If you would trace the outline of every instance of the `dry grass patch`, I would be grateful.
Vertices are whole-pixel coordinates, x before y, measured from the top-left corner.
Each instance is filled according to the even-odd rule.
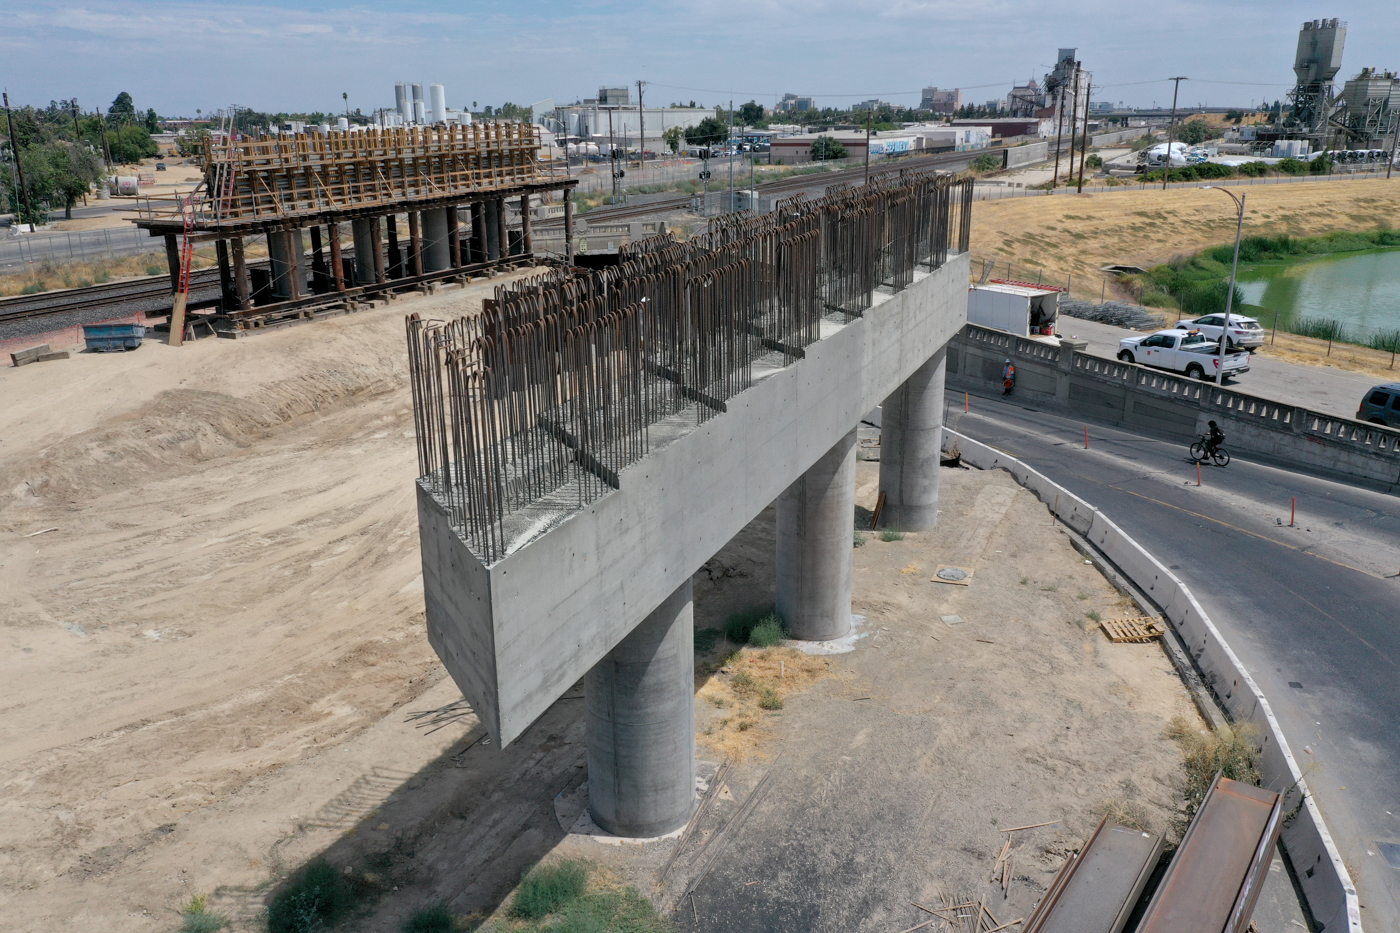
[[[807,688],[820,679],[833,674],[829,658],[808,655],[794,648],[779,646],[764,648],[748,647],[736,650],[709,672],[697,691],[697,699],[721,712],[719,717],[700,734],[700,741],[721,755],[740,761],[756,753],[771,735],[771,719],[780,714],[790,696]]]

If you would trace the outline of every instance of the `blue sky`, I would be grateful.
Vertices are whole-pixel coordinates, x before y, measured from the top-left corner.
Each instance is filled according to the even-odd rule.
[[[1169,75],[1184,75],[1182,102],[1222,105],[1281,98],[1289,87],[1298,27],[1307,19],[1338,16],[1349,24],[1341,80],[1365,66],[1400,70],[1400,17],[1394,0],[1357,0],[1329,5],[1288,0],[1163,0],[1145,3],[1097,0],[1056,4],[1012,0],[673,0],[669,2],[355,3],[313,0],[278,2],[140,2],[84,5],[10,0],[0,33],[0,78],[13,102],[34,103],[75,96],[83,107],[106,106],[121,89],[164,115],[194,114],[235,103],[264,111],[340,110],[342,91],[363,111],[392,104],[394,82],[443,83],[450,107],[592,96],[600,85],[648,81],[647,103],[773,100],[783,92],[811,94],[824,106],[873,97],[913,105],[922,86],[964,87],[964,98],[979,101],[1004,96],[1011,83],[1044,73],[1059,47],[1076,47],[1105,99],[1141,105],[1170,104]]]

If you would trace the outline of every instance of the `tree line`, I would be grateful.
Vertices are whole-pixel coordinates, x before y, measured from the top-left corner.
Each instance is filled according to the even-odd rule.
[[[88,194],[92,185],[103,180],[110,165],[131,164],[159,154],[159,148],[150,136],[157,128],[158,118],[153,108],[139,113],[130,94],[122,91],[104,113],[84,113],[74,100],[50,101],[47,107],[26,106],[13,109],[1,129],[7,142],[0,154],[0,193],[6,209],[17,214],[21,223],[44,223],[53,205],[62,204],[67,218],[76,202]]]

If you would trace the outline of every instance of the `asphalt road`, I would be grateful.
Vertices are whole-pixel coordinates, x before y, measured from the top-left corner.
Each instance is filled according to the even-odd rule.
[[[948,426],[1019,458],[1098,507],[1185,580],[1269,698],[1357,886],[1367,931],[1400,930],[1400,865],[1389,865],[1379,843],[1400,844],[1400,580],[1400,498],[1256,463],[1238,455],[1227,468],[1205,467],[1200,488],[1183,444],[1090,424],[1089,450],[1083,448],[1083,422],[1025,408],[1013,400],[972,397],[972,413],[950,412]],[[1297,527],[1289,528],[1290,499],[1298,497]]]

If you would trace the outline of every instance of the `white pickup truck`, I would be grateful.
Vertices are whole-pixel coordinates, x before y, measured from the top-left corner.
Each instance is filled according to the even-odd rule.
[[[1181,373],[1191,378],[1213,380],[1222,363],[1218,354],[1218,342],[1200,333],[1177,330],[1163,330],[1146,336],[1125,338],[1120,341],[1119,360],[1130,363],[1137,363]],[[1232,377],[1249,371],[1249,354],[1241,350],[1226,352],[1223,362],[1224,377]]]

